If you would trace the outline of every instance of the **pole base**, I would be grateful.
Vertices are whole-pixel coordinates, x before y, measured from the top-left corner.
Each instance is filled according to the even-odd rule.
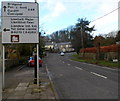
[[[34,78],[34,84],[37,84],[37,78]]]

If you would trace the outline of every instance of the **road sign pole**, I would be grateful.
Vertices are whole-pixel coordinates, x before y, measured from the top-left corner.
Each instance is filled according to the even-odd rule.
[[[37,86],[39,86],[39,44],[37,42]]]
[[[5,86],[5,46],[3,44],[3,74],[2,85],[3,90]]]

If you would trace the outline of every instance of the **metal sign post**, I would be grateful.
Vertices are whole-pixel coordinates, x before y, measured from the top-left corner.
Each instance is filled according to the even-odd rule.
[[[2,36],[3,52],[3,89],[4,87],[5,65],[5,49],[4,44],[10,44],[29,43],[33,43],[37,44],[37,84],[39,84],[39,58],[38,60],[39,56],[38,52],[39,50],[38,46],[39,40],[39,10],[38,6],[39,6],[37,2],[36,3],[34,2],[2,2],[2,32]]]
[[[39,44],[37,44],[37,84],[39,87]]]
[[[4,89],[5,85],[5,46],[3,44],[3,71],[2,69],[3,74],[2,85],[2,89]]]

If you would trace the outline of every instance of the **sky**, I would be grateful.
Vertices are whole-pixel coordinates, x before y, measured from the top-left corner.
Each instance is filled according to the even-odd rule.
[[[97,18],[101,17],[117,8],[118,8],[118,4],[119,0],[36,0],[38,2],[39,4],[39,20],[40,30],[41,30],[45,31],[46,35],[52,34],[54,32],[60,30],[65,29],[70,26],[74,26],[77,22],[77,19],[80,18],[86,18],[86,20],[91,21],[90,26],[90,27],[94,25],[95,25],[96,32],[95,30],[92,34],[94,36],[101,34],[108,34],[109,32],[118,30],[118,10],[100,19]],[[21,2],[34,2],[35,0],[15,0],[14,1]],[[1,0],[0,1],[12,1],[14,0]],[[99,20],[96,20],[97,19]]]

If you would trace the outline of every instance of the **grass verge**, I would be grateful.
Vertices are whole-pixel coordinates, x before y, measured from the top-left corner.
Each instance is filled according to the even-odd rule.
[[[115,63],[111,61],[99,60],[85,59],[80,58],[80,56],[76,54],[73,54],[71,60],[77,61],[80,62],[84,62],[98,65],[110,67],[120,67],[120,61]]]

